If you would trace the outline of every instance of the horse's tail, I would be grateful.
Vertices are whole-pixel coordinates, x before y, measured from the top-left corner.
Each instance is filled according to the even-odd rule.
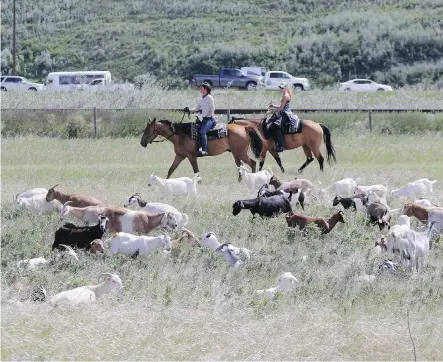
[[[322,124],[320,124],[320,125],[323,130],[323,139],[326,146],[327,154],[327,160],[330,166],[332,162],[336,162],[336,155],[335,150],[332,144],[331,137],[331,132],[327,126]]]
[[[266,141],[262,136],[256,127],[250,126],[244,128],[247,132],[250,138],[250,146],[253,153],[256,159],[259,159],[263,146]]]

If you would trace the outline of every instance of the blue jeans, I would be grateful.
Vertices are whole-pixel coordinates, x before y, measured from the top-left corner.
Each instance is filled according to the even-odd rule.
[[[215,118],[213,117],[204,117],[202,121],[200,128],[201,143],[202,149],[202,150],[207,152],[208,150],[207,132],[212,128],[215,122]]]

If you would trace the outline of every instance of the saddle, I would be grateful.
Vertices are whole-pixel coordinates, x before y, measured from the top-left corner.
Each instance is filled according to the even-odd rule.
[[[294,134],[301,133],[303,128],[303,119],[297,119],[297,121],[293,127],[290,122],[290,121],[285,118],[284,117],[281,121],[280,128],[283,134],[283,135],[290,134]],[[263,133],[264,133],[266,139],[273,137],[272,136],[265,120],[262,124]]]

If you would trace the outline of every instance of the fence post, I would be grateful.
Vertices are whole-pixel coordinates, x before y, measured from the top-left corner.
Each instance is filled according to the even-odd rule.
[[[369,127],[371,133],[372,131],[372,112],[370,111],[368,112],[369,122]]]
[[[227,123],[231,122],[230,121],[230,109],[227,109],[227,114],[226,112],[227,118]]]
[[[97,110],[95,106],[93,109],[93,130],[94,138],[98,137],[97,136]]]

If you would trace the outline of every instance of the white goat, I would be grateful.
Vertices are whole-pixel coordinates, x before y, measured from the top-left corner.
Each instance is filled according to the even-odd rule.
[[[72,248],[72,247],[67,245],[61,244],[58,245],[61,246],[65,248],[67,250],[63,253],[66,255],[72,260],[79,261],[78,257],[76,253]]]
[[[285,273],[279,276],[276,280],[278,285],[272,288],[261,290],[255,290],[254,292],[255,294],[269,298],[275,297],[275,294],[279,292],[284,294],[288,294],[294,289],[295,285],[298,281],[293,274],[289,272],[285,272]]]
[[[84,303],[93,303],[99,296],[115,291],[123,291],[122,281],[118,275],[110,273],[105,273],[99,276],[98,280],[100,284],[96,285],[90,285],[84,286],[61,292],[53,296],[49,299],[49,303],[53,306],[60,306],[64,305],[73,306]],[[105,279],[101,284],[100,281],[104,277]]]
[[[243,164],[238,169],[241,176],[244,180],[248,188],[253,191],[257,191],[264,185],[268,184],[273,175],[271,169],[269,168],[270,171],[264,170],[259,171],[255,173],[250,172]]]
[[[354,180],[350,178],[346,178],[335,182],[329,186],[325,188],[320,190],[320,194],[332,196],[339,196],[345,198],[351,197],[354,195],[354,191],[357,186],[357,182]]]
[[[35,269],[41,265],[47,264],[48,262],[45,258],[41,257],[39,257],[37,258],[27,259],[17,262],[17,266],[21,267],[25,267],[31,269]]]
[[[437,180],[431,181],[425,178],[426,179],[420,179],[409,183],[399,189],[395,189],[391,191],[391,195],[398,197],[402,196],[407,197],[415,197],[413,196],[422,197],[426,197],[433,193],[433,184],[437,182]]]
[[[244,261],[249,260],[252,252],[250,249],[236,247],[228,243],[221,244],[218,240],[214,232],[203,233],[202,237],[199,241],[200,245],[222,253],[226,261],[235,267],[242,265]]]
[[[384,185],[378,184],[374,185],[366,186],[361,185],[357,185],[355,189],[354,188],[354,193],[355,195],[362,194],[366,195],[371,191],[381,198],[386,198],[387,194],[387,189]]]
[[[417,273],[419,270],[418,260],[421,258],[421,269],[423,269],[424,265],[425,258],[429,250],[429,245],[431,237],[433,226],[436,221],[433,221],[428,224],[428,230],[424,232],[418,232],[411,230],[406,233],[405,237],[401,239],[398,246],[400,253],[400,257],[402,261],[408,260],[413,271],[415,266]]]
[[[186,213],[182,213],[174,207],[168,204],[161,203],[155,202],[149,203],[141,199],[141,194],[137,193],[128,198],[128,199],[123,206],[126,207],[135,204],[139,206],[141,211],[145,211],[153,214],[160,213],[169,212],[167,213],[173,214],[177,222],[177,227],[180,228],[186,226],[189,221],[189,217]]]
[[[171,241],[169,236],[165,235],[158,236],[154,237],[143,236],[139,236],[123,232],[118,232],[113,235],[110,239],[110,253],[112,254],[121,253],[127,256],[131,256],[146,255],[152,253],[157,249],[162,248],[166,250],[171,250]]]
[[[53,212],[59,212],[62,206],[62,205],[58,200],[54,200],[49,202],[46,201],[46,193],[38,193],[33,195],[28,192],[16,195],[14,195],[13,205],[14,203],[14,209],[18,209],[22,208],[34,213],[43,214],[47,214]],[[35,189],[38,190],[45,190],[43,189]]]
[[[434,204],[427,199],[423,198],[419,198],[421,199],[414,200],[414,204],[415,203],[422,206],[427,207],[438,207],[438,205]]]
[[[401,215],[398,220],[396,225],[393,226],[392,225],[385,238],[386,242],[385,246],[388,253],[400,252],[396,248],[399,244],[401,239],[405,237],[408,231],[410,231],[410,217],[405,215]]]
[[[184,177],[173,179],[164,179],[157,176],[153,174],[149,178],[148,185],[150,186],[158,183],[163,194],[168,195],[173,195],[190,194],[197,195],[197,188],[196,186],[198,181],[202,179],[195,173],[193,179],[188,177]]]

